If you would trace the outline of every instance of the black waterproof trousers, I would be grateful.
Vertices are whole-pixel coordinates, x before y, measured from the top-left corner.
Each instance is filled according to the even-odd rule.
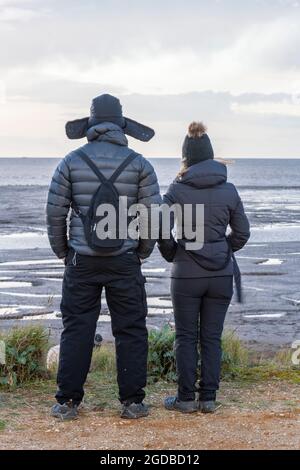
[[[144,283],[146,279],[142,276],[140,261],[135,252],[127,252],[121,255],[105,257],[96,257],[80,255],[70,250],[67,258],[63,284],[61,308],[64,329],[61,337],[59,366],[57,379],[58,389],[56,396],[57,402],[62,403],[72,400],[76,403],[80,403],[84,394],[83,388],[90,366],[96,328],[101,306],[101,293],[104,286],[107,302],[111,316],[112,331],[115,338],[117,369],[117,376],[119,388],[119,398],[122,403],[142,402],[145,395],[143,388],[146,387],[148,342],[146,324],[147,307]]]
[[[172,278],[171,289],[175,317],[176,333],[176,355],[178,378],[178,398],[183,401],[194,400],[197,389],[197,377],[199,357],[198,350],[198,344],[200,344],[201,364],[200,393],[200,400],[215,400],[219,385],[222,353],[221,346],[221,339],[225,317],[231,300],[233,288],[233,279],[231,275],[221,277],[193,278]]]

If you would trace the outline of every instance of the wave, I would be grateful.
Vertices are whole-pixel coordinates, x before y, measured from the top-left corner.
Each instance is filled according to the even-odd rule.
[[[264,191],[285,190],[300,190],[300,185],[251,185],[235,184],[236,188],[240,190],[255,190]],[[22,188],[41,188],[46,189],[49,187],[49,183],[31,183],[15,184],[0,182],[0,188],[2,187],[19,189]],[[160,186],[161,190],[166,190],[170,185],[162,183]]]
[[[236,188],[240,190],[254,190],[265,191],[284,190],[300,190],[300,185],[249,185],[235,184]],[[162,190],[168,189],[168,185],[161,184],[160,186]]]
[[[251,190],[255,189],[256,190],[300,190],[300,185],[253,185],[242,185],[236,184],[237,189]]]

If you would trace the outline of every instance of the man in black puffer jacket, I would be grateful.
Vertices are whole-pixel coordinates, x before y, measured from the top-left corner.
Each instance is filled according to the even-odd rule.
[[[140,259],[148,257],[154,248],[155,240],[147,239],[126,239],[119,250],[100,254],[89,246],[81,218],[72,210],[70,220],[69,229],[67,229],[67,219],[72,204],[83,214],[87,213],[93,196],[100,184],[96,175],[75,150],[66,156],[58,166],[53,176],[48,195],[47,210],[47,227],[50,244],[57,257],[65,260],[66,267],[64,276],[61,309],[64,328],[61,339],[60,356],[58,375],[58,390],[56,396],[58,403],[52,409],[52,415],[64,419],[76,418],[78,406],[82,400],[84,392],[83,388],[90,365],[95,331],[100,310],[101,292],[104,286],[111,316],[112,330],[116,340],[117,365],[120,400],[123,405],[122,417],[135,418],[147,415],[147,407],[143,404],[147,362],[146,297]],[[88,143],[81,148],[107,179],[133,151],[128,148],[128,143],[125,133],[143,141],[149,140],[155,134],[152,130],[123,116],[119,100],[109,95],[101,95],[92,101],[90,117],[66,123],[66,131],[69,138],[78,138],[87,137]],[[115,186],[120,196],[128,196],[128,206],[139,202],[149,209],[151,204],[160,204],[159,187],[154,169],[148,160],[141,155],[137,155],[118,177]]]

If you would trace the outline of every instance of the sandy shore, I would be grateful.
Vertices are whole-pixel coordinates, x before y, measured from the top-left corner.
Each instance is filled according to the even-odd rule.
[[[259,244],[251,243],[237,255],[243,277],[245,303],[240,305],[233,299],[226,321],[226,327],[235,330],[239,337],[258,350],[272,350],[281,347],[290,347],[293,341],[300,339],[300,324],[299,320],[300,306],[299,281],[300,252],[298,243],[279,243]],[[62,262],[54,258],[50,250],[45,248],[0,250],[0,328],[5,329],[15,325],[24,325],[30,322],[40,322],[49,327],[53,338],[53,342],[58,342],[61,330],[61,320],[58,316],[61,293],[61,282],[64,268]],[[143,271],[147,279],[147,288],[149,312],[147,325],[151,328],[156,328],[167,322],[174,322],[169,292],[169,277],[170,265],[161,258],[156,249],[143,266]],[[103,307],[99,320],[98,329],[106,340],[111,340],[109,317],[104,298]]]

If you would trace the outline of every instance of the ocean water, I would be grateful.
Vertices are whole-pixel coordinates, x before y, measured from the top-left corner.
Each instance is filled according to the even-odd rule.
[[[236,185],[242,198],[252,226],[252,242],[285,241],[300,241],[300,159],[236,159],[234,163],[228,166],[228,180]],[[22,243],[30,242],[31,234],[45,234],[44,208],[47,194],[47,188],[59,159],[17,158],[1,158],[0,165],[0,247],[12,247],[22,239]],[[165,191],[176,175],[180,166],[180,158],[150,159],[157,173],[162,193]],[[45,242],[40,240],[38,247]],[[26,236],[20,237],[25,232]]]
[[[300,190],[300,159],[257,159],[241,158],[235,160],[233,164],[228,165],[228,179],[241,189],[248,190],[259,189],[272,191],[277,189]],[[60,159],[50,158],[0,158],[0,186],[16,185],[28,185],[47,186],[53,172]],[[174,178],[180,166],[180,158],[149,158],[157,173],[161,187],[166,187]]]

